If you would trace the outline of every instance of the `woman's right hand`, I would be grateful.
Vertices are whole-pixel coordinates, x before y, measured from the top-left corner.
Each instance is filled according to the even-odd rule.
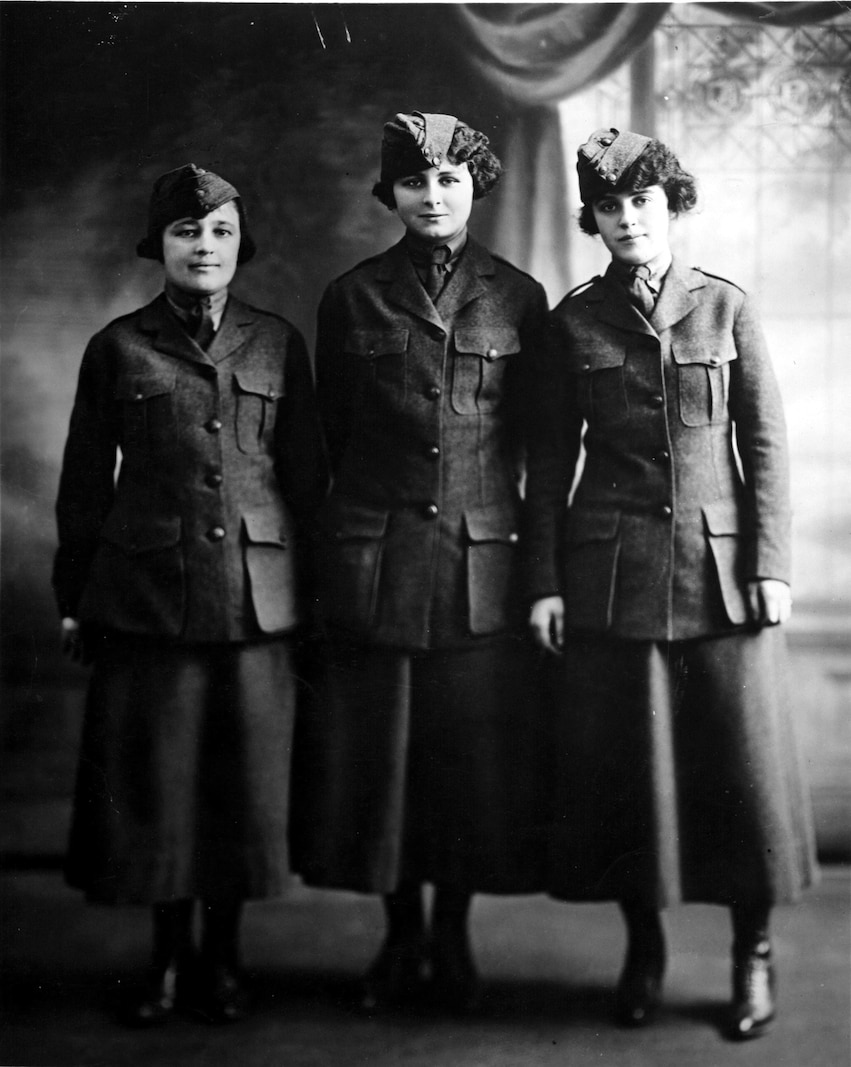
[[[529,622],[535,639],[540,646],[553,653],[559,654],[563,651],[564,639],[564,603],[561,596],[551,596],[539,600],[534,603],[531,610]]]
[[[69,658],[74,662],[83,662],[83,648],[81,628],[79,620],[71,617],[65,617],[61,619],[60,636],[60,645],[62,654]]]

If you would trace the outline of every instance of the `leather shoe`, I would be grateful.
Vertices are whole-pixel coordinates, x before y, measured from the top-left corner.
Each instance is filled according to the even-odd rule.
[[[479,994],[479,985],[477,973],[466,934],[449,937],[438,937],[431,944],[431,966],[432,998],[437,1005],[456,1014],[462,1014],[470,1011],[477,1005]]]
[[[163,969],[152,970],[140,990],[130,996],[122,1005],[120,1011],[120,1019],[125,1025],[142,1028],[154,1027],[164,1024],[176,1010],[182,990],[183,974],[173,962]]]
[[[734,950],[733,969],[733,996],[730,1014],[729,1035],[732,1040],[746,1040],[763,1035],[770,1027],[776,1015],[775,1001],[776,981],[770,942],[763,940],[755,944],[746,952],[741,953]]]
[[[636,1028],[645,1026],[652,1022],[660,1002],[665,965],[665,950],[664,941],[660,933],[647,938],[640,946],[630,945],[624,966],[615,992],[615,1018],[620,1025]]]
[[[197,1012],[208,1022],[215,1025],[222,1025],[237,1022],[247,1017],[249,1013],[248,994],[236,971],[224,964],[215,964],[209,969],[202,986],[202,995],[197,1007]]]
[[[385,941],[363,980],[360,993],[359,1007],[363,1012],[370,1013],[416,1000],[423,990],[426,974],[426,956],[422,938],[393,941]]]

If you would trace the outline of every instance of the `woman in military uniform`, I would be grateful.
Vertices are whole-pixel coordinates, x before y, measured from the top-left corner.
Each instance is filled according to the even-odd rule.
[[[310,884],[383,893],[387,922],[385,942],[367,977],[362,1002],[369,1008],[424,993],[429,973],[434,995],[451,1008],[465,1009],[476,996],[476,976],[468,942],[467,919],[472,893],[532,891],[540,887],[540,841],[535,838],[541,710],[517,582],[522,435],[527,369],[545,320],[546,298],[539,283],[480,245],[466,230],[472,204],[495,186],[501,168],[484,135],[449,115],[412,113],[385,124],[377,197],[400,217],[406,232],[398,243],[331,282],[318,309],[317,391],[335,481],[320,517],[320,608],[329,642],[320,706],[300,722],[297,846],[299,871]],[[430,924],[424,913],[423,883],[436,887]]]
[[[242,901],[279,894],[287,883],[288,768],[295,699],[293,635],[302,616],[298,593],[300,540],[326,488],[325,461],[305,344],[292,324],[235,298],[227,289],[237,267],[255,253],[241,200],[231,183],[190,163],[159,178],[153,189],[147,234],[138,247],[138,255],[164,263],[165,288],[151,304],[113,321],[92,338],[84,354],[65,452],[57,506],[59,543],[53,576],[66,652],[93,661],[66,874],[94,902],[153,905],[153,961],[146,987],[126,1007],[126,1020],[141,1026],[164,1021],[182,998],[215,1022],[239,1018],[246,1005],[237,974],[237,938]],[[203,901],[202,950],[196,961],[192,940],[193,900]]]
[[[563,654],[563,696],[557,749],[559,794],[549,880],[552,892],[569,900],[618,900],[628,925],[628,953],[617,991],[617,1015],[626,1025],[644,1025],[656,1011],[666,963],[660,908],[683,901],[717,903],[731,908],[733,931],[733,994],[728,1030],[735,1039],[764,1033],[774,1015],[774,972],[768,922],[773,904],[795,900],[812,877],[812,834],[790,719],[779,625],[789,617],[789,498],[786,436],[780,395],[751,302],[739,286],[671,258],[669,221],[696,204],[695,182],[663,144],[634,133],[600,129],[578,150],[583,230],[600,236],[613,258],[606,274],[566,297],[555,309],[529,457],[529,557],[533,629],[541,645]],[[567,508],[583,437],[586,457],[581,479]]]

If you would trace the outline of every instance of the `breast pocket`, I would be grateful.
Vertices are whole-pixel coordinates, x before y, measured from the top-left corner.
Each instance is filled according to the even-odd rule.
[[[624,371],[626,356],[626,346],[622,344],[598,343],[576,343],[568,352],[569,365],[576,377],[580,409],[590,427],[598,429],[620,426],[629,419],[629,406]]]
[[[122,432],[122,449],[126,453],[138,450],[149,451],[168,451],[174,447],[175,426],[174,397],[176,370],[168,368],[141,370],[120,375],[116,383],[115,398],[120,407]]]
[[[347,332],[344,346],[346,354],[355,361],[357,386],[363,399],[368,399],[373,392],[389,393],[405,402],[407,386],[407,359],[409,331],[405,329],[352,329]]]
[[[238,449],[245,454],[254,454],[270,450],[278,400],[283,396],[282,382],[267,370],[255,371],[244,369],[234,373],[235,410],[235,435]]]
[[[730,365],[738,356],[732,342],[721,347],[714,347],[701,343],[689,342],[672,345],[672,354],[677,373],[680,418],[684,425],[693,427],[726,421],[728,417]]]
[[[520,352],[520,338],[516,327],[468,327],[456,329],[454,336],[455,357],[453,372],[451,396],[452,408],[457,414],[474,414],[492,411],[498,407],[503,396],[505,375],[510,360]]]

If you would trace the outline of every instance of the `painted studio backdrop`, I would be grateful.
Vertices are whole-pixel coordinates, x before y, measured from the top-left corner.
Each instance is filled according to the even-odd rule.
[[[547,4],[145,4],[23,3],[2,6],[2,487],[3,849],[14,859],[57,857],[64,847],[86,672],[61,662],[49,578],[55,542],[53,503],[79,362],[87,339],[107,321],[152,299],[160,285],[159,268],[133,254],[145,229],[148,191],[157,174],[190,161],[226,174],[243,193],[260,254],[239,276],[234,290],[294,321],[312,343],[316,305],[327,281],[397,238],[399,224],[369,193],[377,172],[380,124],[398,110],[449,111],[488,133],[507,170],[499,191],[476,210],[476,235],[545,283],[551,302],[605,266],[602,247],[576,228],[575,148],[597,126],[630,127],[665,139],[699,179],[702,207],[674,228],[676,248],[690,263],[733,278],[758,298],[787,407],[791,440],[795,518],[795,615],[789,631],[795,693],[814,789],[820,848],[824,855],[850,855],[851,677],[851,360],[851,11],[839,3]]]

